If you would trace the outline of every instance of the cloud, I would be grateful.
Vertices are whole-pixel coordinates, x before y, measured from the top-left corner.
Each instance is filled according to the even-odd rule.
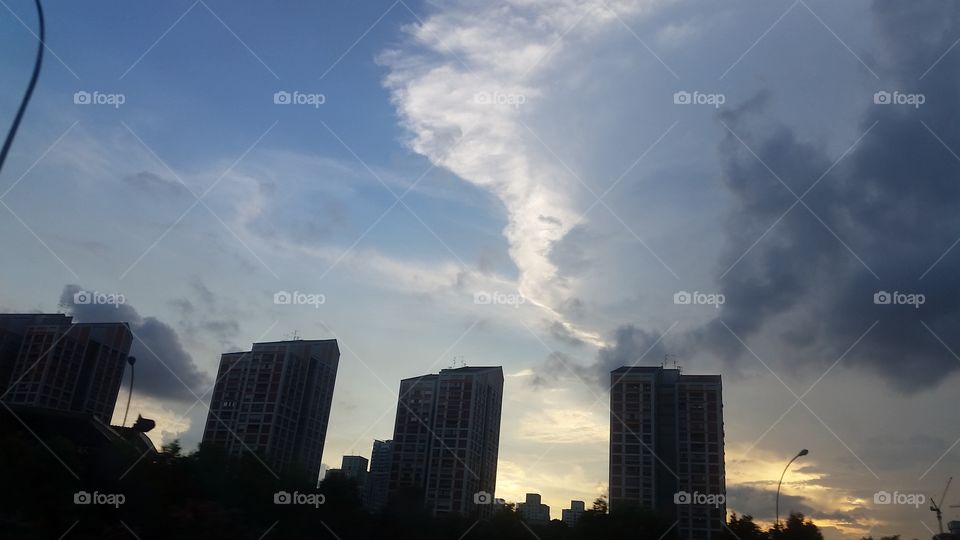
[[[149,196],[159,195],[169,197],[179,197],[189,194],[188,189],[178,181],[168,179],[147,171],[143,171],[122,177],[123,182],[130,186],[143,192]]]
[[[531,412],[521,420],[521,438],[547,444],[572,444],[606,442],[608,438],[608,422],[603,416],[599,419],[592,413],[578,409],[550,409]]]
[[[547,310],[580,340],[598,344],[601,336],[565,320],[559,310],[572,295],[570,284],[562,278],[550,253],[580,220],[582,211],[574,194],[582,188],[528,125],[534,120],[539,103],[548,100],[537,80],[545,71],[577,68],[577,62],[563,55],[564,42],[601,34],[618,23],[618,17],[631,17],[648,11],[653,2],[618,2],[559,0],[535,3],[517,0],[493,4],[464,1],[447,2],[442,10],[407,28],[408,41],[398,48],[384,53],[379,60],[390,69],[384,82],[410,136],[409,145],[416,152],[472,184],[495,195],[507,212],[507,224],[503,232],[509,244],[509,253],[519,272],[518,289],[531,303]]]
[[[657,363],[668,351],[688,360],[699,355],[722,359],[733,370],[744,357],[756,361],[743,345],[761,342],[775,352],[769,360],[779,369],[813,368],[824,370],[837,360],[879,374],[895,389],[909,393],[936,386],[960,368],[955,353],[960,350],[960,299],[955,278],[960,271],[960,249],[955,249],[960,232],[960,162],[955,155],[960,146],[960,81],[954,76],[960,67],[960,54],[944,55],[956,38],[946,21],[960,21],[960,6],[925,0],[907,8],[890,2],[874,2],[872,12],[878,22],[882,80],[857,89],[863,93],[863,110],[850,138],[837,147],[801,136],[799,129],[777,122],[770,93],[762,92],[719,113],[723,134],[718,146],[722,181],[733,201],[722,228],[725,241],[715,265],[715,276],[726,301],[713,319],[667,336],[661,344],[656,341],[664,329],[626,325],[615,330],[591,366],[602,386],[613,368],[635,364],[646,351],[647,363]],[[925,95],[925,103],[919,107],[873,103],[875,90]],[[876,293],[922,294],[923,304],[876,303]]]
[[[885,48],[896,52],[898,63],[888,66],[884,80],[891,90],[925,94],[927,104],[920,108],[867,103],[858,131],[867,135],[836,167],[831,166],[845,155],[802,140],[787,126],[771,125],[764,99],[757,99],[721,115],[732,130],[721,143],[725,182],[737,200],[727,227],[728,244],[720,265],[733,268],[721,283],[727,301],[718,317],[744,340],[762,330],[779,331],[786,362],[812,358],[827,366],[842,355],[877,320],[877,328],[849,353],[848,361],[876,372],[900,390],[913,391],[935,385],[960,366],[950,351],[960,347],[954,328],[960,323],[960,302],[954,277],[960,269],[960,253],[942,256],[960,234],[960,183],[960,161],[936,139],[960,145],[960,106],[954,97],[960,90],[960,82],[953,75],[960,66],[960,56],[947,56],[924,80],[917,81],[916,65],[931,65],[952,43],[954,36],[936,31],[919,41],[901,31],[903,27],[943,28],[937,21],[958,18],[958,6],[920,1],[921,9],[907,11],[881,1],[873,6]],[[924,294],[924,305],[876,305],[873,295],[880,291]],[[699,333],[703,345],[729,344],[729,333],[714,322]],[[777,317],[789,318],[789,325],[776,326]],[[798,205],[790,190],[799,195],[809,191]],[[750,249],[767,228],[770,232]]]
[[[209,337],[214,337],[222,350],[240,350],[234,341],[241,331],[239,319],[242,312],[231,300],[217,295],[197,276],[190,281],[190,293],[185,297],[173,299],[169,302],[179,313],[181,317],[178,325],[188,342],[203,342]]]
[[[74,304],[75,292],[86,290],[76,284],[65,285],[60,297],[60,304],[67,309],[77,322],[128,322],[135,337],[131,347],[131,355],[137,358],[136,368],[138,373],[135,393],[163,400],[191,402],[208,389],[212,382],[207,374],[199,370],[189,353],[185,351],[175,330],[165,323],[153,317],[142,317],[133,306],[125,303],[119,305],[93,304]]]

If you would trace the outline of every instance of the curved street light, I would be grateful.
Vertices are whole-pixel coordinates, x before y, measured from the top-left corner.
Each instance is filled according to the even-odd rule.
[[[788,462],[781,475],[777,490],[776,499],[776,526],[779,530],[780,525],[779,514],[779,503],[780,491],[783,479],[787,471],[792,463],[797,459],[810,453],[807,449],[803,449]]]
[[[131,370],[131,374],[128,393],[128,398],[122,425],[124,427],[126,427],[127,419],[132,396],[132,392],[134,384],[135,366],[136,358],[132,356],[128,356],[127,361],[130,366]]]

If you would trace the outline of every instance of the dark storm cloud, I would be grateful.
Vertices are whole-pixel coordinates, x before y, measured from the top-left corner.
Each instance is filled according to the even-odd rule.
[[[744,512],[753,516],[756,521],[774,522],[776,515],[776,490],[762,488],[750,485],[742,484],[727,487],[726,491],[728,508],[732,511]],[[826,520],[835,521],[847,526],[863,526],[864,510],[858,507],[848,512],[823,512],[818,510],[808,498],[780,493],[780,516],[782,520],[791,513],[801,513],[805,516],[814,520]]]
[[[780,335],[789,360],[814,358],[828,365],[845,352],[876,320],[878,326],[848,355],[849,361],[881,374],[895,387],[908,391],[937,384],[960,365],[940,340],[956,351],[960,345],[956,330],[960,321],[960,296],[955,279],[960,266],[960,252],[942,255],[960,236],[960,160],[936,139],[960,149],[959,55],[947,56],[921,81],[917,78],[953,44],[959,6],[930,1],[911,3],[910,9],[894,2],[876,2],[874,8],[884,48],[882,78],[876,90],[924,95],[925,105],[874,104],[871,96],[865,96],[866,109],[857,132],[866,136],[836,168],[830,166],[843,155],[799,140],[788,127],[769,127],[762,98],[721,116],[746,146],[729,133],[720,146],[725,163],[724,180],[739,203],[727,227],[728,246],[720,267],[731,267],[767,229],[787,214],[720,282],[727,300],[719,317],[743,339],[756,332],[772,318],[797,309],[797,323]],[[876,305],[873,295],[880,291],[924,294],[925,303],[918,308],[910,305]],[[699,334],[706,344],[724,343],[731,358],[729,331],[714,323]],[[809,193],[788,213],[796,198],[809,188]]]
[[[670,342],[672,352],[718,356],[732,364],[750,355],[737,338],[747,342],[760,333],[779,342],[776,361],[782,365],[818,363],[826,370],[876,322],[876,326],[843,360],[876,373],[900,390],[908,392],[934,386],[960,367],[952,351],[960,351],[960,287],[960,247],[951,250],[960,234],[960,49],[944,55],[956,41],[960,20],[960,5],[929,0],[906,3],[876,1],[873,7],[881,44],[874,57],[881,80],[863,94],[863,113],[857,129],[832,129],[853,136],[838,149],[801,139],[792,128],[778,124],[763,93],[720,114],[725,136],[719,146],[722,163],[722,180],[733,196],[734,206],[724,226],[726,243],[715,270],[726,301],[713,321]],[[613,345],[600,351],[593,369],[598,379],[605,382],[611,369],[636,363],[640,355],[655,343],[657,333],[628,326],[614,332]],[[923,294],[923,305],[876,305],[874,295],[880,291]],[[924,105],[873,104],[875,91],[924,95]],[[663,354],[658,349],[647,355],[647,363],[657,362]]]
[[[102,304],[74,304],[74,294],[83,289],[73,284],[64,287],[60,299],[60,304],[67,309],[77,322],[128,322],[135,336],[131,348],[131,355],[137,358],[136,367],[137,371],[136,392],[160,399],[184,401],[193,401],[211,385],[210,377],[198,369],[192,358],[183,348],[175,330],[163,322],[153,317],[143,317],[129,304],[112,305]]]

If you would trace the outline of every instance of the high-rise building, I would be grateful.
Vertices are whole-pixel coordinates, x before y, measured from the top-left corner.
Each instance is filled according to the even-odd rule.
[[[447,513],[484,516],[492,513],[496,479],[503,386],[502,367],[463,367],[443,370],[438,373],[402,380],[394,431],[390,484],[390,496],[417,500],[435,515]]]
[[[317,482],[330,412],[340,354],[336,340],[301,340],[255,343],[249,352],[223,353],[203,435],[203,444],[221,446],[231,455],[238,456],[246,452],[257,452],[275,472],[300,475],[312,482]]]
[[[550,507],[542,503],[540,494],[531,493],[527,493],[525,497],[525,501],[516,504],[516,512],[522,520],[530,524],[543,525],[550,523]]]
[[[0,395],[5,403],[94,415],[105,423],[111,422],[133,337],[127,323],[73,323],[71,317],[63,314],[0,314]]]
[[[585,511],[585,505],[584,501],[572,500],[570,509],[562,509],[562,521],[569,527],[574,527],[583,515]]]
[[[685,375],[679,370],[660,367],[622,367],[611,372],[610,422],[609,507],[611,513],[631,506],[652,509],[668,523],[677,522],[678,537],[688,539],[714,539],[720,536],[726,516],[722,384],[720,375]]]
[[[355,480],[362,485],[365,483],[365,478],[367,473],[368,459],[362,456],[347,455],[342,458],[341,472],[348,478]]]
[[[386,506],[389,487],[390,473],[392,458],[392,440],[374,440],[371,456],[367,487],[366,508],[372,512],[379,512]]]

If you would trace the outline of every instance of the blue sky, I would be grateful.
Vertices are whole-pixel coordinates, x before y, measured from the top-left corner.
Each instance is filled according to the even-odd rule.
[[[156,380],[134,396],[134,409],[158,419],[157,439],[198,443],[206,410],[202,405],[221,352],[290,336],[339,339],[343,353],[324,462],[335,466],[343,453],[369,454],[373,438],[390,438],[399,379],[438,370],[461,357],[468,365],[503,364],[507,378],[497,495],[514,500],[538,490],[557,515],[570,499],[590,500],[605,491],[608,411],[600,382],[609,368],[632,363],[657,364],[669,353],[689,372],[724,374],[730,508],[772,520],[771,479],[799,446],[811,448],[807,464],[786,489],[794,505],[827,526],[831,538],[895,532],[924,537],[925,510],[873,506],[878,489],[931,492],[958,462],[955,413],[932,418],[924,411],[944,409],[957,373],[952,244],[960,229],[950,205],[959,196],[950,185],[960,136],[949,122],[958,109],[949,75],[958,63],[956,9],[922,1],[906,13],[882,2],[729,2],[708,6],[688,1],[312,2],[261,3],[187,0],[152,6],[115,2],[84,5],[59,1],[48,5],[48,53],[38,88],[0,182],[0,247],[7,256],[0,268],[0,307],[7,311],[67,310],[80,317],[140,319]],[[31,2],[16,0],[0,8],[0,122],[10,120],[27,79],[36,42]],[[76,288],[124,294],[125,308],[94,312],[66,302]],[[927,292],[929,303],[892,311],[869,301],[881,289]],[[921,108],[874,103],[877,91],[923,92],[931,99]],[[279,290],[324,295],[321,306],[273,304]],[[722,306],[675,304],[679,291],[724,294]],[[277,91],[323,96],[320,106],[274,103]],[[74,103],[76,92],[123,96],[121,106]],[[719,107],[674,102],[677,92],[721,97]],[[477,293],[497,297],[492,304],[475,304]]]

